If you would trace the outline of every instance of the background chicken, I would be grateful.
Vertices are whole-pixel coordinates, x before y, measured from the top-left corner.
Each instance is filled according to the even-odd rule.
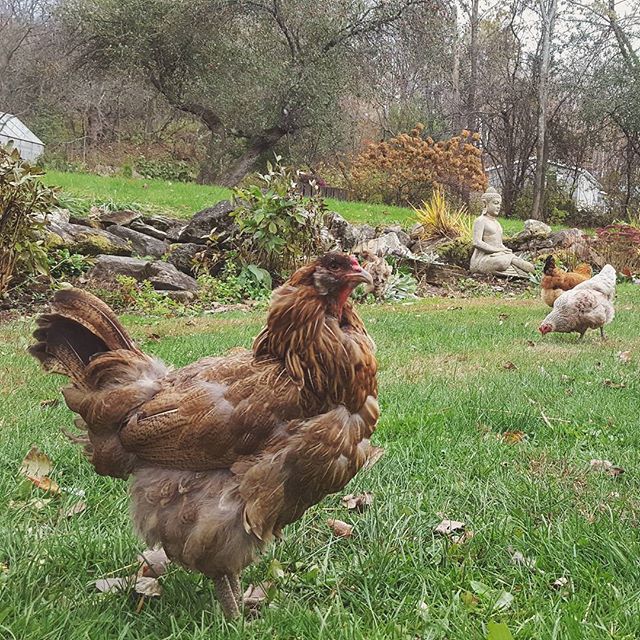
[[[615,294],[616,276],[615,269],[610,265],[606,265],[599,274],[575,286],[558,297],[551,311],[540,326],[539,330],[544,335],[550,332],[560,332],[564,333],[579,332],[582,339],[587,330],[599,328],[604,340],[604,326],[612,321],[614,317],[613,299]]]
[[[68,375],[72,384],[63,390],[67,406],[79,415],[77,424],[87,430],[86,450],[97,473],[122,478],[131,477],[132,514],[136,528],[149,545],[162,544],[170,559],[213,578],[217,596],[227,617],[237,617],[241,603],[239,575],[269,540],[328,494],[342,489],[365,463],[378,414],[375,347],[348,299],[355,285],[372,280],[353,257],[332,253],[301,269],[273,294],[266,326],[255,340],[252,351],[238,350],[226,357],[210,357],[174,371],[137,348],[108,306],[90,294],[76,289],[60,291],[54,297],[53,312],[38,318],[37,343],[29,350],[47,370]]]
[[[578,284],[587,280],[592,276],[592,270],[589,264],[584,263],[580,264],[572,271],[568,272],[563,270],[557,266],[553,255],[549,255],[546,260],[543,271],[544,275],[541,281],[541,298],[548,306],[553,307],[556,299],[565,291],[572,289]]]

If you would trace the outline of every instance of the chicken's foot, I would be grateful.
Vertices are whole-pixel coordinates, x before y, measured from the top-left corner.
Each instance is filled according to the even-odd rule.
[[[215,587],[216,596],[223,610],[226,620],[234,620],[240,616],[240,610],[233,590],[231,584],[233,576],[222,575],[213,579]]]

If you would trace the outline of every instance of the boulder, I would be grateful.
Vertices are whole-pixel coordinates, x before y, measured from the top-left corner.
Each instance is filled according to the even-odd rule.
[[[330,211],[325,214],[324,219],[324,225],[330,237],[334,239],[338,249],[348,252],[355,246],[358,241],[358,231],[356,227],[345,220],[341,215],[336,212]]]
[[[125,226],[138,219],[142,216],[141,212],[133,210],[127,210],[109,211],[102,210],[97,214],[97,218],[102,225],[106,227],[113,225],[118,225]]]
[[[552,228],[548,225],[541,221],[533,219],[527,219],[524,224],[525,228],[523,233],[527,233],[530,237],[545,237],[549,236],[552,232]]]
[[[164,242],[167,238],[167,234],[165,231],[158,229],[139,220],[134,220],[128,227],[148,236],[155,238]]]
[[[205,244],[210,238],[213,235],[217,237],[218,243],[222,244],[239,229],[234,220],[229,214],[234,211],[234,206],[229,200],[224,200],[211,207],[196,213],[187,226],[179,235],[178,241]]]
[[[411,251],[404,245],[400,241],[396,232],[390,232],[378,238],[361,242],[353,249],[354,253],[361,254],[367,253],[373,255],[384,257],[388,255],[392,255],[398,257],[412,257]]]
[[[377,236],[375,229],[371,226],[367,224],[363,224],[361,225],[354,225],[354,227],[357,239],[357,243],[363,243],[376,238]]]
[[[514,251],[521,252],[525,252],[534,258],[541,255],[552,253],[559,250],[568,251],[574,254],[581,260],[589,261],[591,258],[592,250],[589,238],[581,229],[565,229],[564,230],[553,232],[546,236],[540,236],[532,237],[525,235],[524,231],[514,237],[509,239],[505,239],[505,245]]]
[[[141,256],[161,257],[166,253],[168,246],[165,242],[144,234],[136,230],[119,225],[112,225],[107,228],[107,231],[121,238],[130,242],[133,249],[133,254]]]
[[[132,252],[131,244],[124,239],[105,230],[68,223],[50,223],[46,225],[45,229],[50,246],[59,247],[65,247],[72,253],[94,256],[104,254],[130,256]]]
[[[181,233],[187,228],[187,221],[180,219],[161,216],[143,216],[142,221],[134,221],[131,225],[132,228],[162,240],[167,240],[171,242],[178,242]],[[148,227],[155,229],[158,233],[154,234]],[[139,227],[143,224],[147,226],[144,229]]]
[[[146,272],[146,277],[152,284],[154,289],[161,290],[186,291],[190,291],[195,293],[198,289],[198,285],[195,279],[188,275],[180,271],[172,264],[160,261],[156,261],[148,265]]]
[[[400,243],[407,247],[412,243],[411,236],[405,232],[401,225],[397,224],[383,228],[382,233],[384,235],[391,233],[395,233],[399,239]]]
[[[206,249],[202,245],[194,243],[177,243],[170,246],[168,257],[168,262],[173,265],[182,272],[192,276],[194,275],[193,268],[193,262],[196,255]]]
[[[147,267],[150,261],[143,259],[123,256],[103,255],[98,255],[92,268],[87,274],[87,279],[103,282],[115,282],[116,276],[121,275],[135,278],[138,281],[145,279]]]

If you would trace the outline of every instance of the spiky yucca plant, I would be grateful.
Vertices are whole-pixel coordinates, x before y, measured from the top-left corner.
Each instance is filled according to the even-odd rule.
[[[472,237],[473,221],[465,205],[454,207],[448,202],[444,192],[440,187],[435,187],[429,201],[424,201],[420,208],[414,207],[417,220],[423,227],[423,236],[428,239],[447,239],[451,240],[459,238],[470,241]]]

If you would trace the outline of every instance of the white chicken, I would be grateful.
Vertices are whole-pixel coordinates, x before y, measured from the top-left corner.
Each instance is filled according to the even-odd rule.
[[[610,265],[606,265],[597,275],[579,284],[572,289],[565,292],[556,299],[552,310],[541,324],[539,330],[542,335],[552,332],[570,333],[575,332],[579,333],[582,339],[587,330],[599,328],[602,338],[605,339],[604,326],[612,321],[614,317],[614,309],[613,302],[615,293],[616,277],[616,270]]]

